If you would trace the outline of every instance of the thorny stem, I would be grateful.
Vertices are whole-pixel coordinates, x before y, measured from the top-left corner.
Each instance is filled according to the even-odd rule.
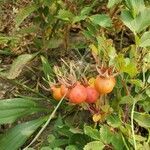
[[[56,112],[63,100],[66,94],[65,94],[59,102],[54,110],[50,115],[48,119],[44,125],[35,137],[35,138],[30,142],[31,143],[22,150],[27,150],[38,138],[45,129],[50,122],[51,120],[54,116]]]

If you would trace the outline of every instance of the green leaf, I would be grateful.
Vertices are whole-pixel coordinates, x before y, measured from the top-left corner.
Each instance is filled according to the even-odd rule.
[[[122,67],[122,71],[129,74],[131,78],[132,77],[133,77],[138,73],[136,65],[134,62],[131,62],[128,64],[123,68]]]
[[[142,10],[136,17],[137,18],[133,18],[130,11],[128,10],[126,10],[122,11],[121,16],[121,18],[124,24],[133,32],[135,33],[133,34],[139,33],[149,26],[150,24],[150,15],[146,15],[150,13],[150,8],[146,8]]]
[[[47,143],[50,143],[54,141],[55,140],[55,136],[53,134],[49,134],[51,135],[48,135],[47,141],[49,142]]]
[[[42,68],[45,76],[48,81],[51,81],[49,80],[54,79],[54,74],[53,69],[46,58],[43,56],[41,56],[42,64]]]
[[[119,55],[114,59],[116,59],[116,63],[118,68],[120,72],[124,72],[129,74],[131,76],[129,77],[133,77],[139,72],[137,70],[136,63],[131,60],[128,58],[123,58],[125,57],[121,54]]]
[[[78,150],[77,146],[73,145],[70,145],[66,147],[65,150]]]
[[[49,147],[52,148],[59,147],[65,145],[67,145],[69,140],[67,139],[55,139],[51,142]]]
[[[76,133],[78,134],[74,134],[70,137],[69,142],[69,144],[74,145],[76,145],[77,146],[79,150],[82,149],[83,149],[83,148],[90,140],[90,139],[87,135],[83,134]]]
[[[44,5],[50,7],[48,6],[52,6],[52,4],[56,1],[54,0],[42,0],[43,4]]]
[[[149,142],[143,142],[139,143],[139,141],[137,145],[137,150],[149,150],[150,149],[150,145]]]
[[[19,56],[14,60],[8,73],[6,73],[6,77],[9,79],[14,79],[19,76],[19,75],[22,71],[23,67],[32,59],[37,55],[37,53],[35,54],[23,54]]]
[[[13,99],[9,99],[1,100],[0,103],[0,124],[11,123],[13,123],[17,119],[23,116],[35,113],[36,112],[44,110],[35,103],[35,102],[28,99],[16,98]]]
[[[150,127],[150,115],[148,114],[142,113],[134,112],[134,119],[140,126],[148,128]]]
[[[134,17],[139,14],[139,12],[145,8],[145,5],[143,0],[125,0],[127,6],[130,10],[132,13],[133,17]]]
[[[142,80],[138,79],[131,79],[129,80],[128,81],[128,82],[135,85],[139,87],[143,87],[144,86]]]
[[[60,9],[58,13],[57,19],[58,18],[65,21],[70,21],[74,18],[74,14],[71,14],[73,13],[67,10],[61,9]]]
[[[98,32],[98,28],[94,25],[92,23],[88,23],[87,25],[87,29],[90,33],[90,35],[91,33],[93,37],[95,37],[96,40],[96,37],[94,36],[97,32]],[[93,35],[93,34],[94,34],[94,35]]]
[[[93,22],[91,23],[93,23],[103,27],[111,27],[112,26],[112,22],[110,18],[111,17],[106,16],[108,15],[102,14],[95,14],[97,15],[93,15],[88,18]]]
[[[120,102],[118,103],[121,104],[131,104],[129,105],[133,104],[134,100],[134,98],[133,97],[129,95],[130,96],[126,96],[122,97]]]
[[[73,19],[73,23],[79,22],[86,19],[88,17],[85,15],[81,15],[79,16],[75,16]]]
[[[109,8],[111,8],[115,5],[121,2],[123,0],[109,0],[107,6]]]
[[[105,146],[102,142],[98,141],[95,141],[91,142],[86,145],[85,146],[83,150],[103,150],[103,149]]]
[[[41,150],[52,150],[49,146],[45,146],[40,149]]]
[[[67,137],[73,136],[72,135],[73,133],[69,130],[70,128],[66,125],[62,125],[64,126],[58,126],[57,131],[60,135]]]
[[[121,134],[117,133],[116,133],[114,134],[113,134],[111,142],[114,148],[114,150],[124,150],[125,148],[124,142],[123,142]]]
[[[82,34],[83,32],[83,34],[86,38],[94,41],[95,39],[93,36],[92,32],[88,30],[83,30]]]
[[[103,142],[104,143],[110,144],[110,143],[112,139],[112,134],[109,127],[107,126],[102,126],[100,129],[100,135],[101,139]]]
[[[83,16],[84,15],[88,15],[92,9],[92,7],[83,7],[83,9],[82,9],[80,14]]]
[[[62,148],[58,147],[57,147],[52,150],[64,150]]]
[[[140,45],[138,46],[142,47],[146,47],[150,46],[150,31],[146,32],[145,31],[141,38],[140,41]]]
[[[133,19],[134,19],[130,11],[128,10],[123,10],[121,13],[121,18],[123,22],[131,31],[135,33],[135,29],[136,31],[135,26],[133,23]]]
[[[83,133],[81,129],[75,128],[70,128],[69,131],[74,134],[80,133],[81,135]]]
[[[141,106],[145,109],[143,110],[148,113],[149,111],[150,113],[150,106],[149,108],[150,104],[150,101],[148,96],[147,99],[146,99],[139,105],[143,105]]]
[[[149,98],[150,96],[150,89],[146,89],[146,93],[148,96]]]
[[[115,48],[110,46],[109,48],[108,46],[108,55],[110,58],[110,60],[112,60],[116,57],[117,57],[116,49]]]
[[[17,36],[19,33],[19,36],[21,36],[29,34],[38,32],[39,28],[38,26],[34,25],[31,26],[22,28],[16,32]]]
[[[7,37],[9,36],[0,35],[0,44],[6,44],[10,41],[16,43],[20,40],[18,39],[20,38],[11,36]]]
[[[41,118],[39,119],[38,119],[24,123],[20,124],[9,130],[3,135],[2,136],[0,139],[0,149],[3,150],[18,150],[26,141],[35,131],[39,127],[44,123],[45,119]]]
[[[88,126],[84,126],[84,133],[92,138],[96,140],[100,140],[100,134],[98,130],[96,129],[91,128],[93,127]]]
[[[150,8],[147,8],[143,9],[135,19],[134,21],[136,25],[136,32],[138,33],[142,31],[148,27],[149,25],[150,27],[150,15],[146,15],[149,14],[150,14]]]
[[[147,138],[140,135],[135,135],[135,139],[140,142],[143,142],[147,140]]]
[[[106,126],[102,126],[100,129],[101,139],[105,144],[112,144],[115,150],[121,150],[125,148],[123,148],[124,146],[123,141],[121,135],[119,133],[115,132],[111,132],[110,127],[109,127],[105,125]]]
[[[20,27],[19,26],[23,21],[24,19],[28,17],[31,13],[38,9],[38,6],[35,4],[31,4],[33,5],[29,5],[19,10],[19,12],[17,14],[15,19],[16,27]]]
[[[53,37],[55,38],[51,38],[50,40],[45,41],[45,45],[46,49],[50,48],[49,49],[57,48],[62,45],[60,44],[63,44],[63,40],[59,38]]]
[[[13,53],[13,51],[12,53],[10,49],[2,49],[4,50],[0,50],[0,55],[12,55]]]
[[[107,123],[111,126],[115,128],[117,128],[121,126],[121,121],[117,115],[109,115],[107,118]]]

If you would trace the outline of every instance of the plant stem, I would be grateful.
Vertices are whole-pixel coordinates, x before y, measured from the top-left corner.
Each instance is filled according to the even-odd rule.
[[[65,96],[66,95],[64,95],[57,105],[53,112],[51,113],[48,119],[44,125],[34,138],[34,139],[30,142],[31,143],[22,150],[27,150],[38,138],[45,129],[50,122],[51,120],[54,116],[56,112],[63,100]]]
[[[123,135],[122,134],[121,132],[121,136],[124,144],[127,150],[130,150],[127,144]]]
[[[137,50],[139,43],[139,38],[135,32],[134,34],[135,40],[136,50]]]
[[[122,84],[127,96],[130,96],[130,93],[126,83],[123,77],[120,75]],[[124,118],[124,122],[127,122],[128,120],[129,107],[127,103],[125,106],[125,113]]]
[[[134,117],[134,112],[136,101],[134,100],[131,112],[131,122],[132,134],[134,145],[134,149],[137,150],[136,142],[134,130],[134,125],[133,121]]]
[[[96,107],[99,111],[100,110],[100,106],[103,105],[104,105],[103,95],[100,95],[100,97],[96,102]]]
[[[145,74],[144,67],[142,71],[143,75],[143,80],[144,86],[146,81]]]
[[[150,143],[150,129],[148,129],[149,134],[148,135],[148,139],[146,143],[148,143],[146,144]]]
[[[121,35],[120,39],[121,37],[120,42],[120,50],[122,50],[123,42],[123,40],[124,30],[122,30]]]

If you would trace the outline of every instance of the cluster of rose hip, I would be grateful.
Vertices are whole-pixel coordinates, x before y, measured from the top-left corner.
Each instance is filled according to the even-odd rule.
[[[81,81],[75,81],[73,84],[69,85],[62,83],[58,83],[56,87],[56,85],[51,86],[51,89],[53,97],[56,100],[61,100],[63,97],[69,101],[70,103],[79,104],[84,102],[89,103],[94,103],[98,100],[100,96],[111,92],[112,91],[114,87],[116,82],[115,77],[111,75],[112,70],[110,69],[112,68],[100,68],[98,72],[99,74],[95,77],[93,77],[89,79],[85,82]]]

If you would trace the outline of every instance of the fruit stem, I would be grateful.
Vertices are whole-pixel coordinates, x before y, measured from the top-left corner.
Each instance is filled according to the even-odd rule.
[[[100,110],[100,106],[103,105],[104,105],[103,95],[100,95],[100,97],[96,102],[96,107],[99,111]]]
[[[106,93],[104,96],[104,104],[107,105],[109,104]]]

